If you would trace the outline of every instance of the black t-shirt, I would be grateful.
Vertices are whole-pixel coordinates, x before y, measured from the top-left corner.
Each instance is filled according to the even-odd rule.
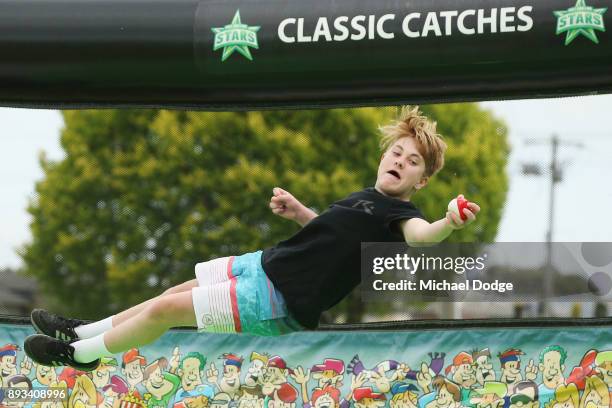
[[[263,268],[271,281],[284,297],[289,310],[302,326],[309,328],[316,328],[321,313],[335,305],[361,282],[360,262],[361,242],[404,242],[397,220],[424,217],[412,203],[383,195],[373,188],[367,188],[333,204],[328,209],[313,219],[293,236],[271,248],[264,249],[262,261]]]

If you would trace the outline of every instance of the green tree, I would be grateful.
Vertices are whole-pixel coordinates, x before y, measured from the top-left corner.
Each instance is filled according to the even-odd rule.
[[[274,216],[267,207],[273,186],[286,188],[307,205],[321,212],[332,202],[368,185],[374,185],[379,155],[376,127],[395,117],[396,108],[343,110],[216,113],[132,110],[72,111],[64,113],[65,127],[60,138],[66,157],[56,162],[40,158],[45,177],[36,186],[36,194],[30,202],[32,242],[24,246],[22,253],[27,273],[37,278],[56,311],[86,318],[99,318],[155,295],[176,283],[193,278],[193,264],[203,260],[265,248],[292,235],[300,226]],[[503,170],[507,151],[504,127],[474,105],[446,105],[426,108],[438,121],[451,146],[448,163],[454,174],[437,176],[417,200],[430,218],[440,218],[450,198],[461,192],[483,205],[483,215],[476,228],[456,235],[453,239],[490,239],[494,237],[507,186]],[[452,152],[455,148],[470,156]],[[489,158],[477,159],[485,153]]]
[[[504,205],[508,188],[508,178],[505,170],[509,153],[509,147],[507,139],[507,129],[504,123],[497,119],[489,112],[474,104],[456,104],[431,105],[423,107],[423,112],[428,116],[435,119],[438,124],[438,130],[445,138],[448,148],[445,158],[445,167],[431,180],[431,184],[420,194],[415,195],[414,202],[430,219],[436,219],[445,214],[449,198],[463,193],[468,200],[476,202],[481,206],[482,210],[478,217],[478,222],[468,228],[455,232],[448,238],[448,242],[494,242]]]

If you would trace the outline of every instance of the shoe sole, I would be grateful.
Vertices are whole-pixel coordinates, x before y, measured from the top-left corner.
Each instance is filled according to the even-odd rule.
[[[83,365],[76,365],[78,364],[73,365],[69,365],[69,366],[81,371],[89,372],[93,371],[97,369],[100,363],[100,359],[97,359],[95,364],[94,366],[92,361],[92,364],[89,366]]]
[[[100,359],[94,360],[94,362],[88,363],[82,363],[74,362],[77,364],[70,364],[52,365],[48,365],[45,363],[40,363],[37,359],[33,358],[31,350],[29,346],[28,338],[35,336],[42,335],[40,334],[29,335],[24,342],[24,351],[28,357],[37,363],[45,366],[52,367],[65,366],[69,366],[78,370],[88,372],[95,370],[100,364]]]
[[[29,337],[25,339],[24,344],[24,351],[27,356],[32,360],[39,364],[42,364],[32,357],[31,349],[30,351],[28,340],[27,342],[27,339],[32,336],[27,336]]]

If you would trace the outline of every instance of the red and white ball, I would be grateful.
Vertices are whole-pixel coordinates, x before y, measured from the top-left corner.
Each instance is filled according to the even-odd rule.
[[[457,197],[450,201],[448,205],[448,211],[454,214],[459,217],[463,220],[467,220],[467,216],[463,210],[468,208],[469,201],[462,197]]]

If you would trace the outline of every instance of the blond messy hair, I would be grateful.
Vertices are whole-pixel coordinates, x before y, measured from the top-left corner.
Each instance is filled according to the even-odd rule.
[[[423,157],[426,165],[424,176],[429,177],[437,173],[444,165],[444,156],[447,146],[436,130],[437,123],[429,119],[420,112],[418,106],[403,106],[398,119],[389,125],[378,127],[382,134],[380,141],[380,149],[385,152],[398,140],[403,137],[413,137],[416,143],[419,152]]]

